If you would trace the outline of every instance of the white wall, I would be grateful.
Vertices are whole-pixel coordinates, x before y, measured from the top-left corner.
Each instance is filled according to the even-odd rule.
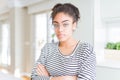
[[[80,1],[75,3],[78,7],[80,11],[81,14],[81,18],[78,24],[78,27],[74,35],[74,37],[80,40],[86,41],[92,44],[93,46],[94,39],[93,41],[94,35],[94,25],[93,24],[94,22],[93,17],[94,19],[93,15],[94,16],[93,12],[94,6],[94,0],[80,0]]]
[[[103,19],[106,18],[115,18],[119,17],[120,19],[120,0],[101,0],[101,14],[103,15],[101,15]]]

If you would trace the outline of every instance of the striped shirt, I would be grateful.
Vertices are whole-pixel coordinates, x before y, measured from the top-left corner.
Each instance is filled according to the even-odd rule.
[[[42,64],[46,67],[47,71],[51,74],[49,75],[53,77],[62,76],[77,76],[77,80],[95,80],[96,74],[96,58],[94,53],[93,48],[90,44],[83,42],[79,42],[75,48],[71,55],[67,56],[63,55],[62,54],[59,49],[59,43],[48,43],[42,48],[41,53],[41,54],[34,67],[32,71],[32,75],[31,76],[32,80],[49,80],[50,78],[51,77],[42,76],[38,75],[36,71],[36,67],[38,64]]]

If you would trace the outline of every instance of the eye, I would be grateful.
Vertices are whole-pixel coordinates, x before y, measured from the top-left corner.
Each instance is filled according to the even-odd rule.
[[[54,28],[58,28],[60,26],[57,24],[53,24]]]
[[[63,26],[66,27],[70,25],[68,23],[64,23]]]

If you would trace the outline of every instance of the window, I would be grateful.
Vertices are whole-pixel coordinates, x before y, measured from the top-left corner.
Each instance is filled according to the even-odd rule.
[[[36,15],[35,16],[35,62],[37,60],[40,54],[41,49],[43,46],[43,44],[44,46],[47,41],[47,14],[38,14]]]
[[[35,34],[34,33],[35,39],[34,38],[35,43],[35,61],[39,58],[41,51],[42,47],[46,44],[44,43],[49,43],[53,42],[53,38],[55,43],[57,40],[56,36],[53,37],[52,35],[54,34],[54,30],[52,24],[52,22],[50,21],[52,21],[50,17],[50,12],[45,12],[47,13],[43,13],[37,14],[35,16],[35,32],[34,30]]]
[[[1,32],[0,37],[1,35],[0,43],[1,41],[1,46],[0,44],[1,49],[0,56],[1,57],[0,60],[1,58],[0,62],[1,60],[0,64],[4,65],[2,66],[7,66],[11,64],[10,61],[10,34],[9,30],[10,32],[9,25],[7,23],[3,23],[5,24],[2,24],[0,28]]]
[[[104,50],[105,36],[105,28],[102,23],[101,14],[100,1],[101,0],[95,0],[95,4],[94,8],[95,6],[94,11],[94,43],[95,51],[97,59],[97,63],[98,63],[104,60]]]
[[[120,30],[120,22],[114,22],[116,23],[109,22],[111,23],[106,23],[106,34],[109,34],[105,37],[107,37],[106,42],[120,42],[120,36],[119,38]]]

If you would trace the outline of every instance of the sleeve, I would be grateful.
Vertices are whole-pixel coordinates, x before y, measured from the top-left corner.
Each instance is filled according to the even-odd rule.
[[[78,80],[96,80],[96,59],[95,54],[93,50],[93,47],[91,45],[87,44],[83,46],[83,49],[81,55],[81,60],[82,60],[80,64],[81,64],[80,67],[79,73],[78,76]]]
[[[37,74],[36,69],[37,65],[40,64],[45,65],[46,61],[47,51],[47,44],[41,49],[41,53],[39,58],[35,64],[32,70],[31,76],[31,80],[49,80],[51,78],[46,76],[41,76]]]

